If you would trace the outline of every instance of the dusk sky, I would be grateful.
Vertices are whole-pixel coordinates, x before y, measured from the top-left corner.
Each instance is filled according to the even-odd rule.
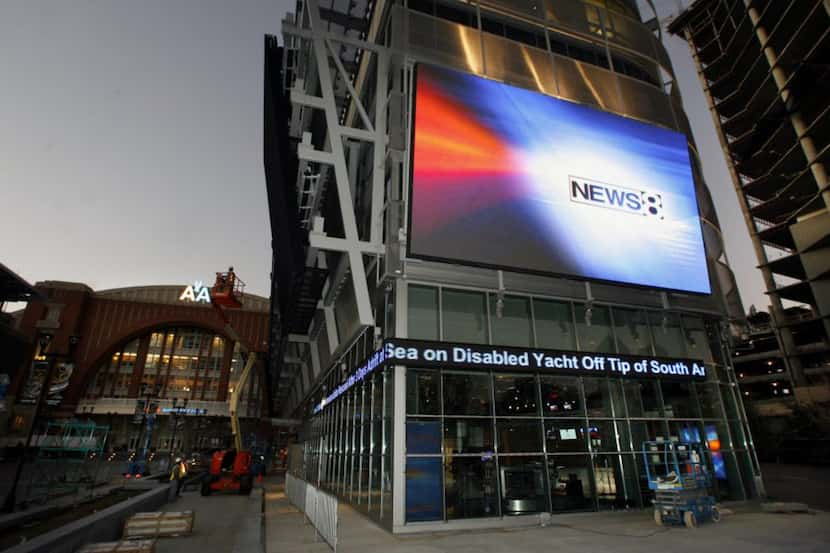
[[[251,293],[268,295],[270,265],[269,228],[262,158],[263,34],[278,34],[285,10],[294,8],[294,0],[4,0],[0,22],[0,261],[29,281],[60,280],[83,282],[95,289],[161,284],[182,284],[212,278],[213,273],[233,264]],[[686,42],[672,37],[666,40],[727,242],[727,253],[737,276],[745,307],[767,308],[760,274]],[[677,0],[657,1],[661,17],[677,10]]]

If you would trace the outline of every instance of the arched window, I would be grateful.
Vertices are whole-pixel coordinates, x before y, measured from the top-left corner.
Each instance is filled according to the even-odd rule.
[[[226,360],[227,341],[221,336],[202,329],[190,327],[174,327],[154,330],[125,344],[103,361],[88,384],[85,394],[86,399],[143,397],[146,393],[161,399],[187,399],[191,401],[217,401],[228,397],[220,387],[225,371],[229,392],[235,387],[243,367],[242,355],[238,343]],[[240,403],[242,416],[256,416],[259,412],[261,390],[260,375],[254,373],[248,382]]]

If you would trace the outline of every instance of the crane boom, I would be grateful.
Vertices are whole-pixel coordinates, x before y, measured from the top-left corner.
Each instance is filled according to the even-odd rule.
[[[211,304],[220,316],[225,324],[224,331],[235,343],[239,344],[240,348],[245,359],[245,364],[237,382],[230,394],[229,403],[229,413],[234,444],[236,451],[242,451],[242,441],[238,413],[238,405],[242,392],[256,360],[256,354],[250,350],[235,330],[224,311],[220,306],[213,302]]]

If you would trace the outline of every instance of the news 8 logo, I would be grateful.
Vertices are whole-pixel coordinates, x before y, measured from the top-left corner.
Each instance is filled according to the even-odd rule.
[[[648,191],[642,191],[643,214],[647,216],[655,217],[660,219],[664,219],[663,212],[662,196],[658,193],[646,192]]]

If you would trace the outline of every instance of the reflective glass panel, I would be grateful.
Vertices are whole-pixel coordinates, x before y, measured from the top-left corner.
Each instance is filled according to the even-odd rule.
[[[490,376],[486,374],[473,374],[444,372],[443,379],[444,411],[445,415],[491,415],[491,393]]]
[[[599,509],[624,509],[630,507],[637,507],[639,503],[638,477],[634,467],[635,465],[632,455],[598,455],[594,458],[594,472],[596,484],[596,492]]]
[[[589,417],[612,417],[612,412],[610,392],[607,379],[603,378],[583,378],[583,383],[585,396],[586,410]]]
[[[533,341],[530,308],[530,299],[526,297],[514,296],[504,296],[503,301],[503,306],[501,310],[501,317],[499,317],[498,300],[496,295],[490,294],[490,320],[492,335],[492,342],[495,344],[530,347]]]
[[[475,518],[499,515],[498,496],[498,489],[495,458],[491,457],[454,457],[448,458],[445,464],[446,499],[447,519]]]
[[[592,451],[598,452],[601,451],[610,451],[614,452],[618,450],[617,443],[617,439],[614,421],[608,420],[590,420],[588,426],[588,435]]]
[[[496,415],[501,416],[528,415],[537,415],[539,411],[538,404],[537,382],[535,376],[496,375],[494,379]]]
[[[589,309],[583,304],[577,304],[575,308],[576,312],[576,323],[579,346],[579,351],[598,352],[615,352],[614,343],[610,321],[610,312],[608,307],[595,306]]]
[[[443,520],[444,516],[443,507],[443,478],[442,461],[441,457],[433,458],[415,458],[411,457],[407,459],[406,472],[406,488],[405,492],[406,504],[406,522]]]
[[[686,344],[687,356],[694,359],[700,359],[710,363],[714,361],[709,345],[709,338],[704,327],[704,322],[700,317],[682,316],[682,322]]]
[[[467,291],[443,289],[442,296],[443,340],[475,344],[487,343],[487,323],[485,297],[483,293]]]
[[[551,506],[551,511],[572,511],[593,509],[593,491],[591,481],[588,456],[578,455],[551,455],[547,456],[548,464],[548,471],[550,476]]]
[[[545,421],[545,436],[547,453],[578,453],[587,451],[587,445],[584,419],[574,418],[572,419],[549,419]]]
[[[575,416],[583,415],[581,395],[579,387],[579,381],[577,377],[541,375],[540,379],[541,395],[541,404],[543,415],[552,417]]]
[[[624,390],[629,417],[636,417],[653,418],[662,416],[662,411],[660,404],[659,392],[656,381],[648,380],[630,380],[623,382]]]
[[[438,371],[433,371],[414,369],[407,369],[407,414],[430,415],[435,415],[440,414],[439,388],[440,378]]]
[[[506,515],[516,515],[533,513],[547,510],[546,478],[545,473],[544,456],[535,456],[507,457],[499,456],[499,463],[502,504],[502,512]]]
[[[675,418],[696,417],[700,416],[697,399],[692,389],[692,384],[685,382],[676,382],[664,380],[661,383],[661,387],[666,418]]]
[[[656,355],[670,357],[685,357],[687,353],[685,337],[680,324],[680,317],[675,313],[653,311],[649,313]]]
[[[496,419],[496,425],[498,436],[498,449],[499,453],[530,453],[542,451],[542,430],[540,420],[536,419],[525,420],[519,419]]]
[[[651,339],[646,312],[638,310],[620,309],[615,308],[613,312],[615,329],[618,349],[619,353],[637,355],[648,355],[652,353]]]
[[[493,419],[485,418],[466,419],[444,418],[444,451],[445,455],[489,452],[494,450],[493,429]]]
[[[570,303],[558,302],[537,299],[533,298],[533,303],[536,331],[537,347],[541,348],[567,350],[575,350],[576,346],[572,312]]]
[[[437,288],[413,285],[408,285],[408,336],[414,339],[435,340],[439,339],[439,321],[438,292]]]

